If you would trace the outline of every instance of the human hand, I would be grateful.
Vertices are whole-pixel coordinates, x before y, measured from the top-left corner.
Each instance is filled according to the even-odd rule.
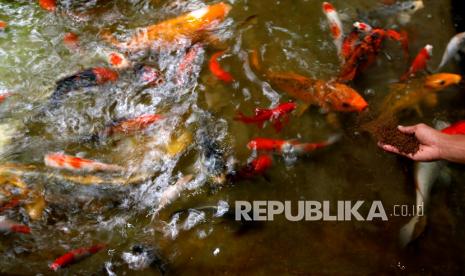
[[[426,162],[441,159],[441,149],[443,146],[443,134],[439,131],[424,124],[416,124],[418,125],[404,127],[399,125],[398,130],[406,134],[414,134],[419,141],[420,145],[419,149],[416,153],[412,154],[408,154],[400,152],[397,148],[391,145],[379,143],[377,145],[386,151],[397,154],[402,155],[416,161],[424,161]]]

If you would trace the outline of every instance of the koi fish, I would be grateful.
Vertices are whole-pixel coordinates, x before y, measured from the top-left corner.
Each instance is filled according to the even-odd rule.
[[[121,120],[112,124],[113,125],[106,127],[99,136],[107,137],[115,135],[129,135],[145,129],[157,122],[163,118],[163,116],[158,114],[146,114],[131,119],[125,120]]]
[[[458,122],[453,124],[446,128],[440,131],[443,133],[451,135],[465,135],[465,121],[460,121]]]
[[[420,115],[421,113],[419,107],[421,102],[427,100],[431,102],[437,102],[437,97],[436,93],[450,86],[458,84],[462,79],[460,75],[447,73],[439,73],[422,78],[416,79],[406,83],[399,83],[391,85],[391,90],[390,92],[381,105],[380,109],[382,112],[378,119],[382,121],[399,113],[399,112],[408,108],[415,108]]]
[[[154,214],[154,215],[180,197],[181,192],[185,189],[187,184],[192,180],[193,176],[192,175],[188,175],[179,179],[175,184],[168,187],[163,191],[160,197],[159,204]]]
[[[271,156],[267,154],[263,154],[261,155],[260,155],[251,162],[249,163],[238,171],[237,173],[228,175],[229,178],[233,181],[237,181],[247,179],[251,179],[255,177],[256,176],[264,174],[273,164],[273,160]]]
[[[7,23],[3,21],[0,21],[0,32],[2,32],[6,29],[7,25]]]
[[[2,93],[4,94],[0,94],[0,103],[2,103],[4,101],[6,101],[4,100],[12,95],[11,93]]]
[[[156,86],[161,84],[165,81],[160,71],[157,70],[149,66],[140,64],[142,65],[138,65],[134,68],[138,79],[141,85],[146,86]]]
[[[54,92],[51,97],[52,103],[56,103],[62,99],[63,95],[71,91],[82,88],[95,86],[104,84],[104,83],[117,81],[118,77],[118,73],[110,69],[105,68],[101,67],[97,67],[85,70],[80,72],[76,74],[62,79],[56,82],[56,88]]]
[[[0,213],[2,213],[6,211],[7,210],[12,209],[20,205],[20,199],[17,197],[15,197],[5,203],[3,203],[0,207]]]
[[[278,133],[282,129],[283,125],[283,121],[287,122],[289,113],[296,109],[297,105],[292,102],[284,103],[274,108],[270,109],[265,109],[259,108],[255,109],[255,116],[249,117],[245,116],[241,111],[233,120],[238,120],[244,123],[249,124],[257,124],[258,128],[263,128],[264,121],[270,121]]]
[[[129,41],[122,43],[118,41],[110,34],[104,32],[103,38],[121,50],[132,52],[147,49],[154,45],[154,42],[160,42],[163,44],[177,45],[177,41],[181,39],[190,39],[192,43],[202,41],[216,27],[225,19],[231,9],[231,5],[221,2],[188,13],[175,18],[167,20],[157,24],[140,29],[137,34],[132,37]]]
[[[332,37],[337,50],[339,56],[341,55],[343,40],[344,35],[343,30],[342,22],[341,21],[338,14],[333,5],[327,2],[323,2],[322,7],[323,11],[327,18],[329,25]]]
[[[356,30],[360,32],[368,34],[369,33],[374,29],[369,25],[367,23],[361,22],[355,22],[353,25]]]
[[[0,216],[0,232],[7,233],[14,233],[29,234],[31,233],[31,229],[27,226],[22,224],[17,223],[6,218],[7,217],[2,216],[1,218]]]
[[[440,175],[441,168],[443,167],[444,163],[440,161],[435,162],[416,162],[414,171],[415,175],[416,201],[417,211],[421,205],[424,213],[427,208],[432,187]],[[413,240],[419,237],[419,235],[423,232],[426,225],[426,217],[423,212],[422,216],[416,215],[405,225],[400,229],[400,237],[401,245],[405,246]],[[442,133],[450,135],[465,135],[465,121],[461,121],[451,125],[448,127],[441,130]]]
[[[79,38],[75,33],[69,32],[65,34],[63,38],[63,41],[66,47],[71,50],[77,50],[79,47]]]
[[[123,55],[119,53],[115,52],[111,52],[108,56],[108,62],[111,66],[112,67],[118,69],[124,69],[130,67],[131,65],[130,61]]]
[[[66,253],[58,258],[49,266],[53,271],[57,271],[59,269],[80,261],[97,253],[107,247],[106,246],[105,244],[98,244],[90,247],[87,247],[75,249],[67,253]]]
[[[399,2],[389,5],[381,5],[380,7],[373,10],[368,13],[368,17],[373,18],[396,18],[401,25],[405,25],[409,23],[411,19],[411,16],[419,10],[424,8],[424,3],[420,0],[416,0],[410,1]]]
[[[455,56],[456,56],[459,51],[465,47],[465,31],[454,36],[449,42],[443,55],[441,62],[438,67],[437,70],[438,71],[443,67]]]
[[[226,83],[231,83],[234,79],[231,74],[223,69],[222,68],[218,61],[218,58],[223,55],[225,51],[221,51],[212,55],[209,62],[209,68],[213,75],[218,79]]]
[[[315,80],[293,73],[282,73],[268,72],[267,75],[273,85],[282,90],[294,98],[302,101],[307,104],[319,106],[321,108],[325,111],[356,112],[360,112],[367,108],[368,104],[355,90],[344,84],[331,81]]]
[[[313,143],[301,143],[295,140],[279,140],[264,138],[256,138],[250,141],[247,145],[248,148],[255,151],[259,151],[274,152],[282,154],[283,153],[294,153],[300,155],[309,153],[321,148],[323,148],[333,144],[340,139],[340,135],[336,135],[331,137],[325,141]]]
[[[197,43],[190,47],[182,59],[179,65],[177,72],[176,80],[178,84],[182,84],[186,82],[185,78],[189,76],[190,76],[194,69],[195,63],[195,62],[198,58],[198,57],[204,53],[203,46],[199,43]]]
[[[428,44],[421,50],[415,58],[407,72],[399,79],[402,81],[404,81],[413,76],[419,71],[427,68],[427,62],[430,60],[432,56],[433,46],[432,46]]]
[[[39,4],[41,8],[50,12],[51,12],[55,11],[57,6],[56,4],[56,0],[39,0]]]
[[[406,33],[402,33],[392,30],[386,30],[378,28],[374,28],[368,33],[354,50],[342,67],[337,81],[345,82],[353,80],[358,74],[365,70],[374,63],[381,50],[382,42],[387,38],[395,40],[401,43],[405,53],[408,48],[408,42],[405,36]]]
[[[46,166],[58,169],[64,169],[79,172],[85,172],[108,171],[121,171],[124,169],[120,166],[111,164],[107,164],[96,161],[81,158],[72,156],[66,155],[62,153],[52,153],[45,155],[44,160]]]

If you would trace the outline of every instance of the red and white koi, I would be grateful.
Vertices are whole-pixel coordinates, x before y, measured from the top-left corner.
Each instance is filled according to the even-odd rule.
[[[210,59],[209,64],[209,68],[213,75],[218,79],[228,84],[232,82],[233,82],[234,79],[232,75],[228,72],[223,69],[220,64],[218,60],[218,58],[222,56],[223,55],[225,51],[221,51],[213,54]]]
[[[438,67],[437,70],[438,71],[448,63],[453,57],[457,55],[457,54],[460,50],[465,48],[465,32],[463,32],[456,35],[450,40],[444,53],[441,62]]]
[[[355,22],[353,25],[355,29],[362,33],[368,34],[369,33],[374,29],[368,24],[363,22]]]
[[[44,161],[46,166],[58,169],[64,169],[79,172],[85,172],[108,171],[122,171],[124,168],[120,166],[111,164],[107,164],[92,160],[66,155],[62,153],[49,153],[44,157]]]
[[[255,116],[247,117],[240,111],[234,119],[242,122],[248,124],[257,124],[258,128],[263,128],[263,126],[266,121],[270,121],[278,133],[282,128],[284,123],[288,121],[288,116],[292,111],[296,109],[297,104],[292,102],[284,103],[276,107],[271,109],[267,109],[257,108],[255,110]]]
[[[77,262],[82,260],[90,256],[95,254],[100,251],[107,247],[106,246],[105,244],[99,244],[89,247],[79,248],[66,253],[58,258],[49,266],[53,271],[57,271],[58,269],[63,268]]]
[[[332,4],[328,2],[323,2],[322,7],[323,11],[327,18],[331,34],[339,56],[341,55],[343,40],[344,35],[342,23],[336,10]]]
[[[5,233],[12,233],[29,234],[31,233],[31,229],[27,226],[22,224],[17,223],[6,218],[7,217],[2,216],[1,218],[0,216],[0,232]]]
[[[431,58],[432,56],[433,46],[428,44],[424,48],[423,47],[415,58],[410,67],[405,74],[401,76],[400,81],[404,81],[413,76],[419,71],[427,68],[427,63]]]
[[[329,138],[328,140],[314,143],[301,143],[296,140],[280,140],[264,138],[256,138],[250,141],[247,145],[248,148],[252,150],[257,151],[273,152],[281,154],[284,153],[291,153],[299,155],[309,153],[321,148],[323,148],[333,144],[338,141],[340,136],[336,135]]]

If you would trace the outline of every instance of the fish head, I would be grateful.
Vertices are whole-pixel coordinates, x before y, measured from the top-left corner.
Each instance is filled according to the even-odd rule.
[[[221,2],[216,4],[205,7],[191,12],[190,16],[197,20],[205,20],[210,22],[219,21],[223,21],[224,19],[229,13],[232,7],[228,4]]]
[[[417,0],[415,1],[408,1],[401,3],[401,11],[408,14],[413,14],[419,10],[423,8],[424,8],[424,4],[422,0]]]
[[[327,84],[333,87],[334,93],[333,91],[325,101],[330,105],[330,109],[332,110],[344,112],[360,112],[364,110],[368,107],[368,104],[362,96],[356,91],[348,86],[344,84],[338,83]]]
[[[449,87],[449,86],[459,84],[462,79],[461,75],[449,73],[439,73],[426,77],[424,84],[425,87],[428,88],[436,90],[440,90]]]

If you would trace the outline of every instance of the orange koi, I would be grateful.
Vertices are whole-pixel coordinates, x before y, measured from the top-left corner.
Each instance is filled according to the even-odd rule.
[[[121,120],[115,123],[108,127],[102,132],[102,136],[106,137],[118,134],[123,135],[127,135],[132,134],[145,129],[162,119],[163,117],[162,115],[154,114],[146,114],[131,119],[125,120]]]
[[[0,32],[3,32],[6,28],[8,24],[5,22],[0,20]]]
[[[39,4],[41,8],[50,12],[51,12],[55,11],[57,6],[56,4],[56,0],[39,0]]]
[[[49,266],[53,271],[57,271],[59,269],[67,266],[82,260],[106,248],[106,244],[98,244],[90,247],[81,248],[73,250],[63,255],[58,258]]]
[[[288,114],[296,109],[297,105],[294,102],[284,103],[274,108],[270,109],[255,108],[255,116],[249,117],[245,116],[241,111],[234,119],[235,120],[242,121],[243,123],[250,124],[257,124],[259,128],[263,128],[264,121],[270,121],[278,132],[283,128],[283,122],[288,122]]]
[[[129,41],[121,43],[116,40],[111,34],[105,33],[102,37],[122,50],[132,52],[150,48],[155,42],[159,42],[163,44],[177,45],[180,39],[190,39],[192,44],[201,41],[217,26],[225,19],[231,9],[231,5],[221,2],[188,13],[175,18],[167,20],[157,24],[140,29],[137,34],[132,37]]]
[[[85,172],[108,171],[121,171],[124,169],[120,166],[111,164],[107,164],[92,160],[66,155],[62,153],[52,153],[45,155],[44,160],[46,166],[58,169],[64,169],[79,172]]]
[[[433,46],[429,45],[426,45],[418,54],[415,58],[410,67],[401,77],[399,80],[404,81],[413,76],[419,71],[427,68],[427,63],[431,58],[432,56]]]
[[[311,79],[294,73],[282,73],[268,72],[267,75],[273,85],[282,90],[294,98],[302,101],[307,104],[319,106],[321,108],[325,111],[356,112],[360,112],[368,107],[368,103],[364,100],[362,96],[353,89],[346,85],[338,82],[318,80]]]
[[[73,50],[77,50],[79,47],[79,38],[75,33],[69,32],[64,35],[63,40],[64,43],[67,48]]]
[[[218,61],[218,59],[222,54],[223,56],[224,51],[220,51],[212,55],[209,62],[209,68],[213,75],[220,80],[226,83],[231,83],[234,79],[230,73],[221,68],[221,66]]]
[[[184,82],[183,79],[186,76],[190,75],[190,74],[193,70],[195,61],[200,54],[203,53],[203,47],[201,44],[197,43],[188,49],[186,53],[182,59],[179,65],[177,72],[177,82],[180,84]]]
[[[334,136],[325,141],[314,143],[301,143],[295,140],[279,140],[264,138],[256,138],[250,141],[247,145],[248,148],[255,151],[259,151],[274,152],[282,154],[283,153],[287,153],[304,154],[312,152],[318,149],[326,147],[336,142],[339,138],[339,136]]]
[[[20,204],[20,199],[17,197],[15,197],[0,206],[0,213],[1,213],[9,209],[12,209],[16,207]]]

